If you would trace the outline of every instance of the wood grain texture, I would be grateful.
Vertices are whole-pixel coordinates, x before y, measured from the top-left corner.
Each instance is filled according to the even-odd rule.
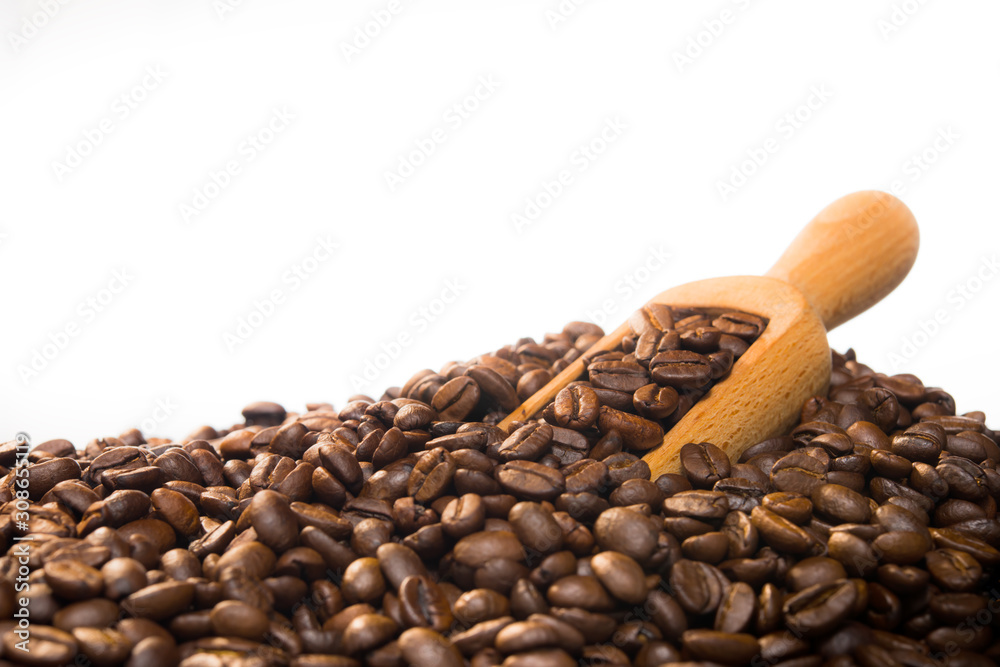
[[[749,445],[789,430],[795,423],[805,399],[826,392],[831,370],[831,356],[825,332],[873,306],[901,282],[915,261],[920,236],[909,208],[890,194],[867,190],[843,197],[824,209],[797,236],[766,277],[741,276],[700,281],[667,290],[648,302],[679,306],[714,307],[745,311],[769,318],[769,324],[762,335],[734,365],[730,375],[715,386],[665,435],[662,445],[645,454],[654,478],[663,473],[680,471],[678,449],[689,442],[710,442],[724,449],[734,462]],[[507,431],[513,422],[536,416],[565,386],[582,376],[586,363],[581,359],[574,362],[498,424]],[[629,330],[627,321],[595,344],[587,353],[616,349]]]
[[[825,324],[828,331],[860,314],[889,294],[905,277],[915,262],[919,245],[919,231],[913,214],[900,200],[886,193],[875,191],[863,191],[842,197],[827,207],[806,226],[766,275],[789,283],[803,293]]]
[[[799,291],[782,281],[769,278],[743,276],[695,282],[666,291],[654,298],[652,302],[683,306],[712,306],[746,311],[770,318],[767,328],[734,365],[729,376],[717,384],[665,435],[662,445],[643,456],[655,476],[668,472],[680,472],[679,449],[688,442],[710,442],[721,447],[734,462],[746,447],[790,429],[797,420],[802,404],[812,396],[826,391],[831,369],[831,355],[822,321]]]

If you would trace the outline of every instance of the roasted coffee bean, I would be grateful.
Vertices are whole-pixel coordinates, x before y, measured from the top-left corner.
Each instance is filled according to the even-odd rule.
[[[565,481],[561,473],[546,466],[532,461],[519,461],[515,460],[498,466],[495,470],[495,477],[505,491],[513,495],[536,501],[552,500],[565,491]]]
[[[594,390],[590,387],[577,384],[563,389],[556,395],[553,410],[556,423],[560,426],[576,430],[584,430],[594,425],[598,418],[600,403]]]
[[[712,380],[712,366],[708,359],[700,354],[686,350],[671,350],[658,353],[650,362],[650,374],[656,383],[663,386],[669,386],[675,389],[691,389],[703,387]]]
[[[785,600],[783,608],[786,625],[798,636],[806,638],[820,637],[828,634],[834,630],[850,616],[857,601],[858,589],[850,580],[841,580],[833,582],[820,583],[807,588]]]
[[[710,443],[688,443],[680,449],[680,463],[682,472],[696,487],[708,489],[722,479],[729,477],[731,469],[731,465],[728,457],[724,451]]]
[[[497,447],[496,452],[502,461],[520,460],[537,460],[550,450],[553,436],[552,426],[542,423],[533,423],[520,427]]]
[[[466,376],[460,376],[446,382],[434,395],[431,406],[438,414],[438,418],[442,420],[462,420],[476,407],[480,397],[480,389],[473,378]]]
[[[685,559],[676,562],[670,570],[669,583],[677,601],[686,612],[696,616],[714,613],[720,604],[730,583],[718,569],[709,564]]]
[[[674,413],[679,403],[679,393],[672,387],[662,387],[656,384],[648,384],[641,387],[634,392],[632,400],[634,408],[639,415],[648,419],[657,420],[666,419]]]

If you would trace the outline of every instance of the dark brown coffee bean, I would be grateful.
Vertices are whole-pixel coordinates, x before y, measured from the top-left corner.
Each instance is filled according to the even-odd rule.
[[[193,600],[195,587],[193,583],[187,582],[167,581],[148,586],[126,597],[122,603],[122,608],[134,616],[156,620],[163,620],[171,617],[187,608]]]
[[[943,428],[935,424],[920,423],[910,427],[903,433],[893,437],[891,445],[891,452],[912,461],[918,461],[926,463],[936,463],[938,458],[946,443],[946,435]]]
[[[434,665],[438,667],[463,667],[464,662],[460,653],[450,642],[437,632],[424,628],[411,628],[400,635],[398,642],[406,663],[412,665]]]
[[[434,395],[431,406],[438,414],[438,418],[442,420],[454,420],[459,421],[463,419],[476,407],[480,397],[480,389],[473,378],[466,376],[460,376],[446,382]]]
[[[850,616],[857,601],[857,588],[850,580],[842,580],[835,582],[821,583],[807,588],[791,596],[784,602],[783,611],[787,626],[798,636],[806,638],[820,637],[829,634],[843,623]]]
[[[709,564],[685,559],[681,559],[674,564],[670,571],[669,582],[675,598],[682,608],[688,613],[696,616],[715,613],[723,598],[730,583],[718,569]]]
[[[686,350],[673,350],[658,353],[650,362],[650,373],[654,381],[659,385],[672,387],[676,389],[691,389],[703,387],[711,381],[712,375],[712,367],[708,359],[700,354]]]
[[[836,523],[867,523],[871,515],[871,509],[868,499],[853,490],[837,484],[825,484],[814,489],[811,496],[814,508],[823,517]]]
[[[882,562],[899,565],[910,565],[920,562],[933,545],[928,535],[922,532],[900,531],[891,531],[881,535],[875,539],[871,546],[880,554]]]
[[[552,500],[565,491],[565,481],[561,473],[546,466],[532,461],[513,461],[497,466],[494,473],[497,480],[506,492],[522,498],[535,501]]]
[[[518,405],[518,398],[513,384],[493,369],[482,366],[472,366],[466,371],[466,375],[473,379],[488,399],[495,403],[505,412],[513,411]]]
[[[561,607],[576,607],[595,612],[605,612],[612,611],[615,607],[614,601],[596,577],[577,575],[570,575],[559,580],[549,587],[546,597],[551,605]]]
[[[680,463],[682,472],[691,482],[696,487],[708,489],[722,479],[729,477],[731,469],[731,464],[725,452],[711,443],[688,443],[680,449]]]
[[[740,633],[751,629],[757,612],[757,597],[753,589],[749,584],[742,582],[737,582],[730,585],[717,610],[714,627],[716,631],[727,633]]]
[[[407,627],[419,627],[430,628],[440,633],[450,628],[453,618],[449,603],[443,592],[434,581],[427,576],[410,576],[403,581],[399,588],[399,594],[400,616]]]
[[[407,492],[418,502],[426,504],[444,494],[454,477],[457,466],[451,454],[443,448],[438,447],[424,453],[414,467],[409,479]]]
[[[251,522],[261,542],[276,552],[281,553],[295,546],[298,540],[298,524],[295,514],[291,509],[286,497],[276,492],[268,490],[263,490],[255,494],[248,509]]]
[[[496,452],[500,459],[504,461],[519,460],[536,460],[544,455],[550,450],[553,434],[552,427],[547,424],[535,422],[527,424],[519,428],[497,447]]]
[[[596,554],[591,560],[591,566],[594,573],[605,588],[618,599],[630,604],[640,604],[646,597],[647,592],[644,572],[639,564],[631,558],[623,554],[612,551],[606,551]]]
[[[658,533],[652,522],[640,513],[627,508],[611,508],[602,513],[594,523],[594,537],[602,549],[618,551],[642,564],[651,557],[657,545]]]
[[[594,390],[590,387],[577,384],[563,389],[556,396],[553,408],[556,423],[560,426],[581,431],[589,428],[595,424],[597,420],[600,406],[600,402]]]
[[[649,376],[645,368],[636,362],[622,361],[600,361],[588,365],[589,380],[594,387],[622,392],[633,393],[643,386],[649,383]]]
[[[825,483],[827,467],[822,461],[801,451],[789,453],[775,462],[770,474],[772,484],[780,491],[793,492],[808,496],[818,487]]]
[[[757,528],[762,539],[769,545],[781,552],[796,555],[809,553],[816,545],[816,539],[803,529],[779,515],[763,507],[753,508],[751,515],[752,524]]]
[[[380,599],[385,591],[385,582],[377,559],[372,557],[364,557],[356,560],[349,565],[344,572],[341,588],[344,598],[349,604],[368,603]]]
[[[679,403],[679,395],[673,387],[662,387],[656,384],[648,384],[641,387],[634,392],[632,400],[633,406],[640,416],[653,420],[666,419],[675,411]]]
[[[44,567],[45,581],[51,588],[54,593],[68,600],[83,600],[95,597],[102,592],[104,583],[101,573],[97,570],[78,561],[68,560],[48,561]]]
[[[704,521],[715,521],[723,519],[730,511],[729,501],[724,493],[715,491],[699,490],[679,492],[663,501],[663,511],[666,516],[688,517]]]
[[[683,634],[682,641],[684,651],[697,660],[709,661],[713,663],[729,665],[740,665],[749,664],[752,659],[760,653],[760,644],[752,635],[744,633],[728,633],[702,629],[688,631]]]
[[[937,549],[926,554],[926,564],[933,580],[944,590],[959,593],[970,592],[977,589],[984,570],[974,557],[967,553],[953,549]]]
[[[663,429],[658,423],[602,405],[598,419],[598,427],[602,433],[606,434],[612,431],[617,431],[628,448],[639,450],[647,450],[659,444],[663,437]]]
[[[256,641],[262,640],[269,627],[268,617],[259,609],[239,601],[225,600],[216,605],[210,612],[211,625],[213,630],[217,635],[239,637]]]
[[[375,613],[366,613],[355,617],[349,622],[344,630],[342,639],[344,652],[350,655],[357,655],[369,652],[385,644],[396,634],[398,627],[394,621],[386,616]]]
[[[553,553],[562,548],[564,539],[562,529],[551,512],[540,504],[532,502],[521,502],[511,508],[508,519],[517,537],[526,548],[535,553],[543,555]]]

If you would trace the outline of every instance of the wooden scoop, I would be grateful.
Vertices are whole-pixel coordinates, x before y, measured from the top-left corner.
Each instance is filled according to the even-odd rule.
[[[665,436],[661,444],[644,455],[655,479],[659,474],[680,471],[679,449],[689,442],[710,442],[722,448],[734,462],[748,446],[788,431],[795,425],[803,404],[809,397],[826,394],[831,372],[831,354],[825,333],[859,314],[881,300],[902,281],[915,261],[920,235],[912,212],[898,199],[883,192],[863,191],[840,198],[822,211],[802,230],[765,277],[741,276],[703,280],[672,288],[654,297],[648,304],[721,308],[743,311],[770,319],[766,329],[733,366],[730,375],[711,388]],[[507,431],[513,421],[525,420],[539,413],[566,386],[580,377],[587,365],[583,358],[574,362],[498,424]],[[595,344],[587,354],[616,349],[630,330],[627,321]]]

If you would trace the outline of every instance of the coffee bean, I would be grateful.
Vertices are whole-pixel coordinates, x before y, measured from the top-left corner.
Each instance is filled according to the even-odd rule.
[[[724,451],[710,443],[688,443],[680,449],[680,461],[682,473],[690,480],[694,486],[701,488],[711,488],[714,484],[722,479],[729,477],[731,469],[731,465],[728,457]]]
[[[833,582],[822,583],[811,586],[791,596],[784,602],[783,609],[786,625],[798,636],[806,638],[820,637],[828,634],[834,630],[850,616],[857,601],[857,588],[851,581],[842,580]]]
[[[549,554],[557,551],[563,547],[563,531],[551,512],[539,503],[529,502],[521,502],[511,508],[508,519],[515,533],[522,544],[529,550],[538,554]]]
[[[594,612],[606,612],[614,609],[615,603],[607,591],[595,576],[571,575],[560,579],[550,586],[546,595],[550,605],[562,607],[577,607]]]
[[[699,388],[704,386],[712,380],[712,367],[708,359],[700,354],[686,350],[671,350],[657,353],[650,362],[650,373],[654,381],[659,385],[671,387],[678,390]]]
[[[639,604],[645,599],[647,592],[644,572],[639,564],[629,556],[613,551],[606,551],[596,554],[591,560],[591,568],[603,586],[615,597],[629,604]]]
[[[688,613],[696,616],[715,613],[723,598],[730,583],[718,569],[709,564],[680,558],[671,568],[669,578],[670,585],[680,606]]]
[[[453,618],[449,603],[443,592],[434,581],[427,576],[420,575],[407,577],[399,587],[399,615],[407,627],[419,627],[430,628],[439,632],[444,632],[450,628]]]
[[[519,428],[500,444],[496,451],[500,459],[504,461],[519,460],[537,460],[550,450],[553,436],[552,426],[542,423],[531,423]]]
[[[553,411],[556,423],[560,426],[576,430],[584,430],[591,427],[597,421],[600,403],[595,391],[590,387],[577,384],[563,389],[557,394],[554,402]]]
[[[495,470],[495,477],[505,491],[517,496],[536,501],[552,500],[565,490],[565,480],[559,472],[537,462],[516,460],[498,466]]]
[[[480,390],[473,377],[461,376],[448,381],[434,394],[431,406],[438,414],[438,418],[442,420],[462,420],[476,407],[480,397]]]

